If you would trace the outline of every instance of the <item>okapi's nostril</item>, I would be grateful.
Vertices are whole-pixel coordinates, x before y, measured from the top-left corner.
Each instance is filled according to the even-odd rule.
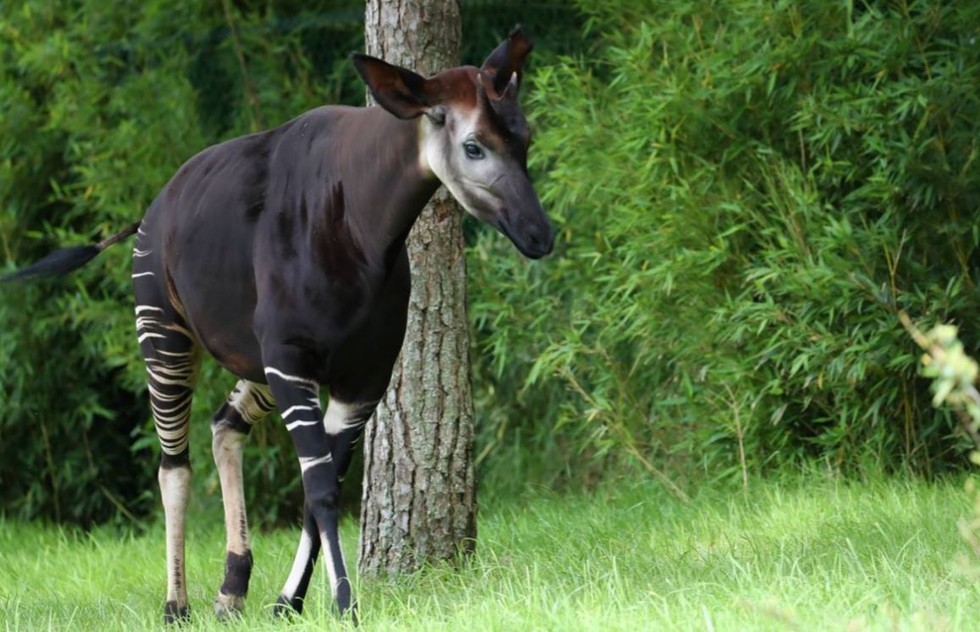
[[[549,226],[542,230],[531,230],[526,233],[525,247],[520,248],[525,255],[533,259],[538,259],[551,253],[554,245],[554,234]]]
[[[554,247],[554,236],[553,234],[549,236],[546,247],[546,253],[544,254],[549,254],[553,251]]]
[[[546,236],[539,240],[539,244],[544,255],[550,254],[553,250],[554,246],[554,237],[553,233],[549,232]]]
[[[537,247],[545,254],[549,254],[553,250],[554,242],[554,232],[550,226],[546,226],[543,230],[532,235],[532,240]]]

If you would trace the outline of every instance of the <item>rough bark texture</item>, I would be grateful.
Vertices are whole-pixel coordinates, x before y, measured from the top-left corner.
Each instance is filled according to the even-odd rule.
[[[453,559],[474,549],[476,530],[476,508],[472,454],[473,419],[468,332],[465,302],[465,267],[460,208],[442,188],[421,215],[408,240],[413,282],[405,343],[387,393],[365,433],[365,468],[362,504],[359,567],[361,574],[372,576],[413,572],[425,563]],[[426,75],[458,64],[460,39],[459,0],[368,0],[366,4],[366,53]]]

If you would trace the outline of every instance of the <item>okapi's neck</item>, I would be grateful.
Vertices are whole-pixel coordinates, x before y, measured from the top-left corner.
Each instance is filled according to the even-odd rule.
[[[440,185],[439,179],[422,166],[420,143],[420,119],[400,120],[379,107],[369,107],[353,112],[349,125],[345,125],[337,149],[341,154],[337,157],[343,165],[343,184],[348,204],[358,209],[358,216],[347,218],[356,230],[362,243],[387,259],[401,250],[411,228],[428,202]]]

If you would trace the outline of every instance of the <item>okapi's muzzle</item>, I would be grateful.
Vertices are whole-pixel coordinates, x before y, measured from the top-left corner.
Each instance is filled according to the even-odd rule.
[[[526,227],[524,231],[520,234],[520,238],[516,238],[513,233],[508,232],[506,233],[521,253],[531,259],[538,259],[551,253],[554,245],[554,233],[552,228],[546,219],[543,223],[539,223]]]
[[[523,255],[531,259],[538,259],[551,253],[554,245],[554,231],[529,181],[526,184],[527,192],[514,198],[521,201],[517,207],[506,207],[496,214],[495,220],[490,222],[513,243]]]

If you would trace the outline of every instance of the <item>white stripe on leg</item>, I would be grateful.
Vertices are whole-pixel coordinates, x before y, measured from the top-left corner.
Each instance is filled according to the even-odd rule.
[[[332,461],[332,455],[328,453],[328,454],[318,457],[299,457],[299,460],[301,468],[301,472],[305,473],[309,468],[323,464],[328,463]]]
[[[337,571],[333,554],[329,540],[325,533],[321,533],[321,548],[323,552],[323,560],[328,576],[332,596],[336,601],[338,589]],[[341,552],[341,563],[343,563],[343,557]],[[338,534],[338,549],[339,547],[339,532]]]
[[[185,535],[185,519],[188,500],[191,473],[188,467],[176,467],[168,469],[161,468],[158,473],[158,477],[165,514],[167,563],[167,601],[183,606],[187,605],[187,596],[184,549]]]
[[[301,533],[300,541],[292,567],[283,589],[282,596],[291,601],[295,596],[301,582],[307,566],[310,560],[312,549],[312,540],[304,529]]]
[[[213,455],[219,474],[225,518],[226,535],[227,539],[226,550],[242,556],[250,549],[242,475],[242,457],[245,434],[226,428],[219,428],[214,434],[212,444]]]
[[[338,596],[339,586],[339,581],[338,577],[342,574],[346,579],[343,581],[350,581],[347,576],[346,563],[344,558],[342,545],[338,525],[337,534],[337,557],[335,558],[328,538],[325,532],[321,532],[321,547],[324,553],[323,560],[328,576],[332,597],[336,600]]]
[[[323,419],[323,424],[326,432],[331,435],[337,435],[352,425],[351,420],[354,411],[352,407],[333,398],[329,400],[326,412]]]
[[[228,402],[242,417],[247,424],[253,425],[265,418],[275,405],[275,400],[268,385],[251,382],[246,380],[239,380],[229,397]]]

